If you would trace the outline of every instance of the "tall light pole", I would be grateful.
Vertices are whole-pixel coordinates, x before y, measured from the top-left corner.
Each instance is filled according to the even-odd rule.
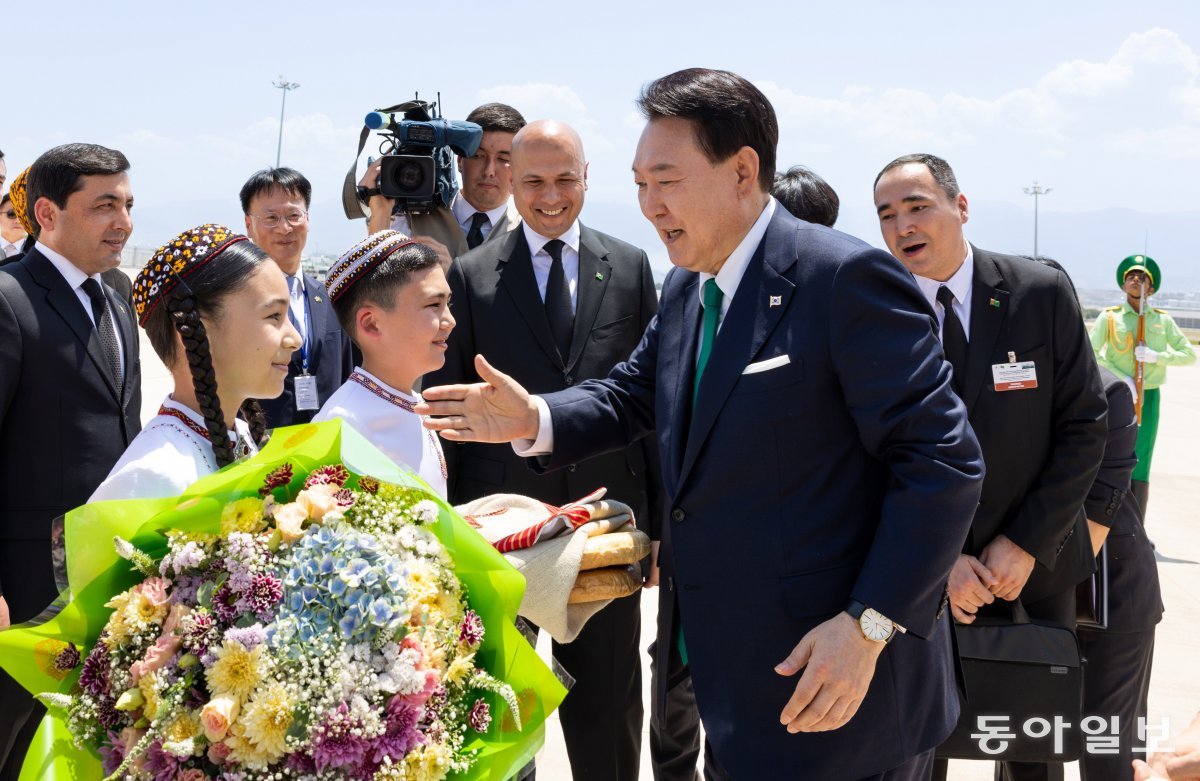
[[[1034,196],[1035,202],[1034,241],[1034,258],[1041,257],[1038,253],[1038,214],[1039,196],[1050,193],[1052,188],[1040,186],[1036,179],[1032,186],[1023,188],[1025,194]]]
[[[277,152],[276,169],[280,166],[281,149],[282,141],[284,117],[284,113],[286,105],[286,96],[289,91],[299,88],[300,84],[287,81],[281,74],[278,81],[273,83],[274,87],[281,89],[282,93],[280,126],[277,147]]]

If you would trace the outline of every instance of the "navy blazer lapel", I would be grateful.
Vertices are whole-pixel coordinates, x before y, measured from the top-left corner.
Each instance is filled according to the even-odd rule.
[[[761,348],[788,308],[795,285],[783,275],[796,263],[795,232],[781,216],[778,206],[777,212],[748,265],[721,326],[703,377],[688,430],[688,439],[680,474],[681,481],[693,465],[724,404],[741,374]]]
[[[498,286],[505,289],[539,345],[554,363],[561,366],[562,362],[552,338],[544,304],[538,290],[537,282],[533,270],[532,259],[523,230],[513,230],[511,242],[501,254]]]
[[[310,332],[308,336],[309,362],[309,374],[315,373],[315,366],[319,365],[320,359],[321,344],[328,325],[328,317],[330,313],[324,303],[326,299],[326,291],[325,286],[306,273],[304,277],[306,302],[309,315]]]
[[[991,379],[991,362],[997,340],[1006,320],[1009,301],[1009,292],[997,265],[992,259],[978,249],[973,248],[974,261],[969,342],[963,400],[970,415],[983,387]]]
[[[588,228],[581,226],[581,232],[575,312],[570,355],[566,363],[566,369],[571,370],[577,363],[587,342],[612,274],[611,264],[606,260],[607,250],[596,235]]]
[[[121,403],[109,365],[105,357],[93,324],[82,303],[53,264],[35,249],[30,251],[24,262],[34,280],[47,290],[46,299],[48,303],[70,327],[79,341],[84,345],[89,356],[95,365],[107,389],[117,403]],[[131,349],[126,345],[125,351],[127,358]],[[116,296],[110,296],[110,303]]]
[[[691,278],[681,283],[682,289],[677,295],[681,296],[682,315],[663,318],[660,308],[659,322],[662,333],[660,350],[662,366],[671,366],[670,361],[675,360],[675,376],[666,378],[665,386],[673,389],[674,396],[670,410],[671,425],[666,429],[671,433],[668,476],[677,482],[682,466],[687,438],[687,423],[691,408],[691,393],[697,356],[697,342],[699,333],[700,305],[698,294],[698,274],[674,270],[675,274],[688,273]]]

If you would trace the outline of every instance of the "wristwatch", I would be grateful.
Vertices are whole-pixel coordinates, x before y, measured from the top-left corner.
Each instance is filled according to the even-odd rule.
[[[897,626],[893,621],[875,610],[856,600],[851,599],[844,611],[858,621],[860,629],[865,638],[872,641],[886,643],[890,642],[896,634]]]

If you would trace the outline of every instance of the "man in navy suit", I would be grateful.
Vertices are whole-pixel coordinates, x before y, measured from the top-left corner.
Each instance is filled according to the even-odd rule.
[[[648,84],[638,102],[648,120],[633,165],[642,211],[658,230],[675,267],[664,282],[659,311],[631,356],[607,376],[535,398],[480,357],[475,362],[486,384],[428,389],[422,412],[442,416],[427,423],[451,440],[513,441],[541,469],[553,469],[623,447],[640,435],[655,430],[663,463],[666,514],[657,562],[661,565],[659,655],[680,653],[688,664],[710,746],[705,771],[713,778],[915,779],[929,776],[933,749],[951,730],[958,714],[944,588],[978,500],[983,462],[935,334],[935,321],[909,273],[892,257],[844,234],[797,220],[770,198],[778,133],[774,110],[760,90],[733,73],[690,68]]]
[[[263,169],[253,174],[241,189],[240,196],[248,236],[273,259],[287,277],[291,302],[288,315],[303,338],[302,348],[293,353],[283,392],[278,398],[260,401],[270,428],[309,422],[321,406],[348,377],[355,366],[351,342],[340,326],[326,294],[325,284],[302,271],[301,262],[308,234],[311,185],[305,176],[290,168]]]

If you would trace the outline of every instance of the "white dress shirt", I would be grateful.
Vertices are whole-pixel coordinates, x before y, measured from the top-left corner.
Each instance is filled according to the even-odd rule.
[[[569,287],[572,310],[575,311],[579,276],[580,225],[577,219],[569,229],[557,238],[564,244],[561,254],[561,258],[565,276]],[[543,248],[552,240],[535,232],[527,223],[523,222],[522,226],[531,256],[535,278],[541,300],[545,302],[547,285],[553,258]]]
[[[939,339],[941,339],[945,313],[943,307],[937,300],[938,289],[944,285],[949,288],[954,297],[953,308],[962,325],[965,339],[970,340],[971,291],[973,280],[973,252],[971,245],[967,242],[965,259],[956,272],[948,280],[942,282],[917,275],[913,275],[922,293],[936,313],[939,325]]]
[[[24,237],[14,243],[0,237],[0,258],[7,258],[20,253],[21,246],[24,242]]]
[[[463,231],[464,235],[469,231],[473,216],[478,210],[463,198],[461,189],[455,193],[450,206],[453,215]],[[500,218],[503,216],[508,208],[510,200],[500,206],[486,212],[489,222],[480,228],[485,241]],[[412,236],[412,231],[406,213],[402,212],[393,216],[392,222],[389,227],[407,236]]]
[[[207,437],[202,437],[179,419],[170,415],[155,415],[133,440],[107,477],[90,497],[89,502],[124,499],[147,499],[177,496],[199,479],[217,471],[218,467],[211,443]],[[239,443],[252,454],[258,452],[251,439],[248,425],[240,418],[235,421],[236,432],[230,432],[230,440]],[[207,429],[203,417],[196,412],[176,402],[168,396],[162,405],[181,413],[202,429]]]
[[[715,276],[705,272],[699,273],[698,295],[702,297],[703,284],[708,279],[715,278],[723,295],[718,330],[754,254],[765,235],[768,226],[774,214],[777,202],[772,196],[755,222],[723,264]],[[539,413],[539,431],[535,440],[526,439],[513,442],[512,446],[517,455],[524,457],[546,455],[553,451],[553,430],[549,407],[541,396],[534,395],[533,399]]]
[[[293,322],[299,332],[303,342],[306,346],[308,342],[308,324],[306,292],[303,270],[294,275],[285,275],[289,290],[289,308]]]
[[[39,241],[34,247],[55,267],[79,300],[90,322],[96,326],[91,298],[81,286],[89,276],[61,254]],[[125,368],[124,347],[121,331],[112,312],[112,307],[118,305],[118,301],[107,293],[107,287],[100,274],[94,274],[89,278],[96,280],[106,292],[109,304],[108,315],[112,322],[117,339],[121,370],[123,379]]]

